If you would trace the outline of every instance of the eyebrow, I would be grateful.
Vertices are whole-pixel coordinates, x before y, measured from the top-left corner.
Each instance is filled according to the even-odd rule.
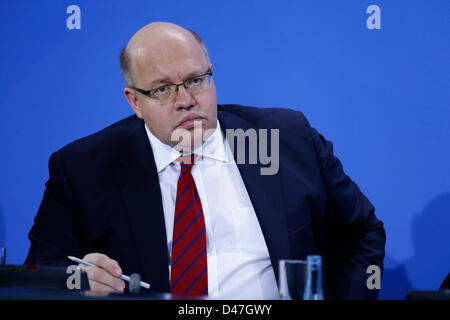
[[[149,86],[149,88],[152,88],[159,85],[159,84],[163,85],[161,84],[170,84],[171,82],[172,81],[168,78],[160,78],[162,79],[157,79],[151,82]]]
[[[175,83],[172,81],[167,77],[163,77],[165,78],[157,79],[155,80],[150,83],[149,88],[151,89],[159,86],[160,85],[164,85],[171,84]],[[193,77],[203,74],[203,71],[199,71],[195,70],[197,71],[192,71],[189,73],[187,75],[184,79],[186,79],[182,81],[185,81]]]

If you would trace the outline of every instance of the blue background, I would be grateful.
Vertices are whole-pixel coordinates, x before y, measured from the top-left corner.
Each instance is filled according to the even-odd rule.
[[[411,289],[436,289],[450,270],[450,98],[449,59],[450,1],[425,0],[419,1],[214,1],[21,1],[3,1],[0,10],[1,57],[0,67],[0,245],[8,248],[7,264],[23,264],[29,247],[27,236],[40,203],[48,175],[47,163],[51,153],[71,141],[94,132],[133,113],[122,94],[123,87],[118,60],[119,50],[139,28],[152,21],[170,21],[195,30],[202,36],[210,51],[219,103],[235,103],[268,107],[289,107],[303,111],[313,126],[334,143],[336,155],[342,160],[345,170],[374,204],[378,217],[384,221],[387,232],[385,271],[380,299],[402,298]],[[81,7],[81,30],[68,30],[66,9],[71,3]],[[381,9],[381,30],[368,30],[366,7],[376,3]]]

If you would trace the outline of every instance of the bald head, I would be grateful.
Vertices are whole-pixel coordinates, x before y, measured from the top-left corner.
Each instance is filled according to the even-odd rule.
[[[200,51],[207,64],[210,64],[208,51],[201,38],[194,31],[183,28],[173,23],[161,22],[154,22],[145,26],[135,33],[125,48],[123,48],[120,54],[120,65],[123,77],[127,87],[132,87],[136,86],[136,81],[139,76],[135,71],[146,67],[150,63],[154,67],[161,63],[167,63],[164,58],[170,54],[172,57],[177,51],[181,55],[189,51],[193,53]]]
[[[156,22],[148,25],[139,30],[130,40],[128,44],[121,54],[121,66],[127,86],[123,91],[126,98],[138,118],[143,119],[150,132],[162,142],[172,147],[181,145],[184,150],[192,150],[192,147],[206,140],[212,129],[217,127],[217,94],[212,74],[212,66],[209,61],[207,52],[199,37],[193,32],[171,23]],[[194,128],[202,129],[204,134],[194,134]],[[178,135],[181,129],[186,135],[180,140]]]

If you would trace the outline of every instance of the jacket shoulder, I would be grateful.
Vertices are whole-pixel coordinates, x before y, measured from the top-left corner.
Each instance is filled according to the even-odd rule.
[[[252,124],[252,126],[263,128],[267,127],[272,128],[285,128],[294,126],[298,128],[306,126],[309,127],[309,123],[304,114],[300,111],[287,108],[262,108],[251,106],[247,106],[231,104],[226,104],[222,105],[218,105],[218,112],[235,116]]]
[[[62,157],[74,159],[81,158],[87,159],[90,158],[95,158],[95,156],[100,154],[104,157],[109,155],[112,156],[117,153],[119,149],[123,146],[134,132],[143,126],[143,120],[139,119],[136,115],[132,115],[108,126],[92,134],[74,141],[61,148],[57,151]]]

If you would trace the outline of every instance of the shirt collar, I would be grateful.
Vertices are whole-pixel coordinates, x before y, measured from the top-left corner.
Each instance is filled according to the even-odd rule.
[[[195,163],[208,162],[214,162],[219,161],[227,163],[233,160],[228,151],[229,146],[223,134],[219,121],[217,120],[216,128],[213,134],[199,147],[192,152],[198,156]],[[158,173],[159,173],[181,156],[184,155],[167,144],[160,141],[149,129],[145,123],[145,129],[152,148]]]

